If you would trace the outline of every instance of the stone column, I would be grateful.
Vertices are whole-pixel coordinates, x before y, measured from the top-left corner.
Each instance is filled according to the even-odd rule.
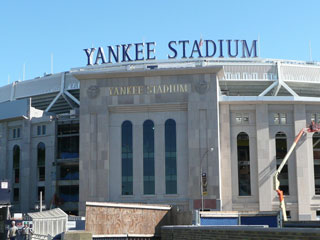
[[[298,220],[302,221],[305,220],[311,220],[311,211],[310,207],[311,199],[311,185],[310,187],[311,182],[309,178],[309,168],[313,168],[312,164],[313,152],[308,151],[308,145],[306,140],[306,136],[303,136],[298,143],[295,151],[296,155],[296,159],[297,183],[298,212]],[[305,128],[307,124],[306,123],[306,112],[304,104],[294,104],[294,124],[295,122],[294,128],[296,137],[301,129]]]
[[[90,148],[89,150],[90,142],[90,132],[88,129],[88,127],[90,123],[90,116],[87,112],[86,114],[82,111],[80,106],[80,123],[81,121],[80,128],[80,147],[79,152],[80,156],[79,161],[79,215],[84,217],[85,213],[85,202],[89,200],[88,199],[87,197],[89,193],[89,172],[88,174],[90,163]],[[86,147],[81,147],[83,146],[88,146]],[[81,106],[83,105],[82,103]]]
[[[160,195],[166,193],[165,182],[166,181],[165,174],[165,134],[165,130],[164,123],[160,124],[159,125],[155,123],[155,175],[155,193]]]
[[[219,128],[218,123],[217,82],[215,74],[205,74],[203,75],[193,75],[193,87],[188,100],[188,127],[189,161],[189,180],[188,184],[189,192],[189,198],[196,201],[193,203],[199,206],[199,201],[201,201],[201,193],[200,184],[201,178],[200,173],[202,165],[203,172],[207,173],[207,189],[208,195],[204,197],[205,208],[215,209],[217,207],[216,200],[220,199],[219,186],[219,171],[218,135]],[[210,148],[214,148],[211,153]]]
[[[110,185],[110,201],[119,201],[122,195],[122,141],[122,127],[123,121],[118,120],[117,123],[113,120],[112,121],[109,132],[112,137],[113,140],[110,147],[110,159],[113,159],[113,161],[110,161],[110,169],[112,169],[112,171],[110,171],[110,178],[113,182],[114,183]]]
[[[110,127],[109,129],[110,124],[109,113],[107,112],[99,112],[97,115],[97,130],[96,134],[97,144],[96,148],[97,152],[96,179],[96,199],[99,201],[108,201],[110,196],[109,190],[110,188],[110,158],[109,154],[110,132]],[[100,105],[98,109],[103,109]]]
[[[223,211],[232,211],[232,183],[231,162],[231,154],[230,149],[231,151],[230,126],[230,109],[228,104],[220,104],[220,116],[219,114],[220,121],[220,142],[221,164],[221,182],[222,190],[221,194],[222,208]]]
[[[136,198],[140,199],[143,194],[143,128],[142,123],[133,123],[133,193]]]
[[[274,195],[273,191],[272,178],[272,162],[270,157],[269,144],[269,131],[268,104],[256,104],[256,121],[257,143],[257,156],[258,176],[258,180],[259,202],[259,211],[272,211],[272,196]],[[254,188],[255,183],[251,181],[251,192]],[[252,155],[251,159],[254,159]]]
[[[30,167],[32,162],[31,149],[31,121],[28,119],[26,119],[21,121],[22,122],[22,126],[21,131],[22,141],[20,151],[20,199],[21,211],[24,213],[28,212],[29,208],[30,198],[30,178],[31,171]]]
[[[200,191],[200,169],[199,164],[200,166],[199,143],[199,114],[195,114],[195,103],[189,102],[188,105],[188,146],[189,152],[188,156],[189,164],[189,177],[188,186],[189,194],[189,198],[194,199],[199,199],[201,198]]]
[[[89,118],[90,116],[90,122],[89,126],[90,136],[89,149],[90,153],[89,160],[90,161],[89,166],[89,173],[88,171],[89,177],[89,190],[88,199],[92,200],[93,201],[97,201],[96,197],[97,195],[97,184],[99,180],[98,177],[98,169],[97,162],[98,158],[97,153],[98,155],[97,127],[98,122],[97,117],[97,113],[90,113]]]
[[[80,109],[80,150],[79,171],[80,175],[79,182],[79,214],[82,215],[85,213],[85,201],[108,201],[109,195],[109,132],[109,114],[107,110],[108,102],[104,94],[104,88],[98,86],[99,91],[94,94],[87,90],[92,86],[97,87],[97,80],[81,80],[80,97],[81,104]]]
[[[79,214],[85,214],[85,201],[108,201],[110,193],[110,167],[109,144],[110,119],[109,118],[108,105],[113,102],[110,96],[108,98],[106,89],[102,82],[92,78],[92,80],[81,80],[80,95],[80,148],[80,158],[79,167],[80,171],[79,188],[79,195],[80,199],[79,204]]]
[[[56,191],[56,182],[57,176],[55,163],[56,143],[56,139],[55,134],[50,134],[50,136],[45,137],[46,141],[44,141],[46,149],[45,152],[46,150],[45,165],[46,163],[45,170],[46,175],[45,178],[45,203],[48,210],[53,199],[53,197]],[[56,125],[54,121],[52,123],[50,120],[46,126],[48,132],[55,133],[56,133],[56,129],[55,128]],[[31,155],[34,156],[34,153]],[[34,169],[32,172],[33,172],[34,175]]]
[[[188,136],[186,119],[186,113],[184,113],[177,119],[176,123],[177,141],[177,194],[181,196],[187,196],[188,194],[188,187],[189,175],[188,168],[189,170],[188,161]]]

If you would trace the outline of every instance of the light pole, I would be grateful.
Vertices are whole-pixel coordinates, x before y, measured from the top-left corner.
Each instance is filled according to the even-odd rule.
[[[38,208],[41,213],[43,209],[46,209],[46,205],[44,203],[43,205],[42,198],[42,191],[40,191],[39,196],[40,200],[39,201],[39,205],[37,202],[34,207],[37,211],[38,210]]]
[[[203,173],[202,164],[203,160],[207,155],[209,151],[212,152],[213,152],[214,148],[212,147],[206,150],[206,151],[201,158],[200,163],[200,185],[201,201],[201,211],[203,211],[204,203],[203,186],[203,178],[207,178],[206,173]]]

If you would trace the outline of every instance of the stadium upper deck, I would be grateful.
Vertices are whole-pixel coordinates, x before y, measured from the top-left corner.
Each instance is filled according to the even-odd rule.
[[[31,98],[33,107],[46,111],[57,113],[62,113],[69,112],[71,109],[79,107],[80,103],[79,89],[80,85],[79,80],[74,77],[73,74],[105,72],[136,72],[166,69],[186,68],[184,69],[215,67],[221,68],[217,76],[219,81],[220,91],[221,91],[219,101],[277,101],[293,101],[320,102],[320,64],[316,62],[310,62],[268,59],[203,59],[185,60],[170,60],[149,62],[139,62],[119,64],[86,66],[72,69],[68,72],[49,74],[29,80],[23,81],[17,81],[0,88],[0,102],[12,101],[18,99]]]

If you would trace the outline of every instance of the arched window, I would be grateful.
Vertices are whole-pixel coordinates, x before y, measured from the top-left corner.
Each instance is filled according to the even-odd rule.
[[[177,167],[176,146],[176,123],[173,119],[168,119],[165,123],[165,172],[166,194],[177,194]]]
[[[313,149],[314,167],[314,171],[315,189],[315,193],[316,195],[320,195],[320,133],[318,132],[313,134]]]
[[[41,142],[40,142],[37,147],[37,158],[38,176],[38,181],[45,181],[45,144]]]
[[[155,178],[154,157],[154,123],[150,120],[146,120],[143,125],[143,176],[144,190],[144,194],[155,194]]]
[[[249,142],[249,138],[248,134],[242,132],[238,134],[237,139],[237,145],[238,165],[238,174],[239,192],[239,196],[250,196],[251,194],[250,172],[250,155]]]
[[[13,148],[13,173],[14,183],[19,183],[20,181],[20,147],[17,145],[16,144]]]
[[[276,156],[276,160],[277,170],[280,165],[282,161],[287,153],[287,138],[286,134],[282,132],[278,132],[275,137]],[[289,185],[288,170],[288,166],[289,165],[285,164],[278,177],[278,178],[280,182],[280,190],[282,190],[285,195],[289,195]]]
[[[122,150],[122,195],[132,195],[133,193],[133,142],[132,123],[129,121],[125,121],[122,125],[121,129],[121,133],[122,139],[121,137],[122,144],[121,142]]]

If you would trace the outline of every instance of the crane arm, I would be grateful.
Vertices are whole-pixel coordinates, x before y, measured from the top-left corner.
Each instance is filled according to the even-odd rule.
[[[299,134],[296,137],[292,145],[282,161],[276,172],[274,176],[274,190],[277,191],[279,189],[280,185],[280,183],[278,179],[278,176],[282,170],[284,166],[287,162],[289,158],[296,146],[300,139],[303,135],[306,130],[305,128],[301,130],[300,130]]]
[[[283,191],[280,190],[280,183],[278,179],[278,177],[285,164],[286,164],[289,158],[296,146],[299,141],[304,134],[304,133],[311,132],[320,132],[320,124],[315,124],[313,120],[311,124],[310,124],[309,128],[302,128],[296,137],[292,145],[282,161],[276,172],[273,177],[273,181],[274,189],[277,193],[279,198],[280,204],[280,208],[281,208],[284,221],[287,221],[287,217],[286,212],[284,199],[283,195]]]
[[[292,145],[282,161],[275,174],[273,178],[274,189],[277,193],[279,198],[280,203],[280,207],[282,211],[282,214],[284,221],[287,221],[287,218],[285,204],[284,200],[283,191],[279,189],[280,187],[280,183],[278,179],[278,177],[280,173],[284,166],[287,162],[294,149],[306,130],[304,127],[303,129],[301,129],[299,133],[296,137]]]

